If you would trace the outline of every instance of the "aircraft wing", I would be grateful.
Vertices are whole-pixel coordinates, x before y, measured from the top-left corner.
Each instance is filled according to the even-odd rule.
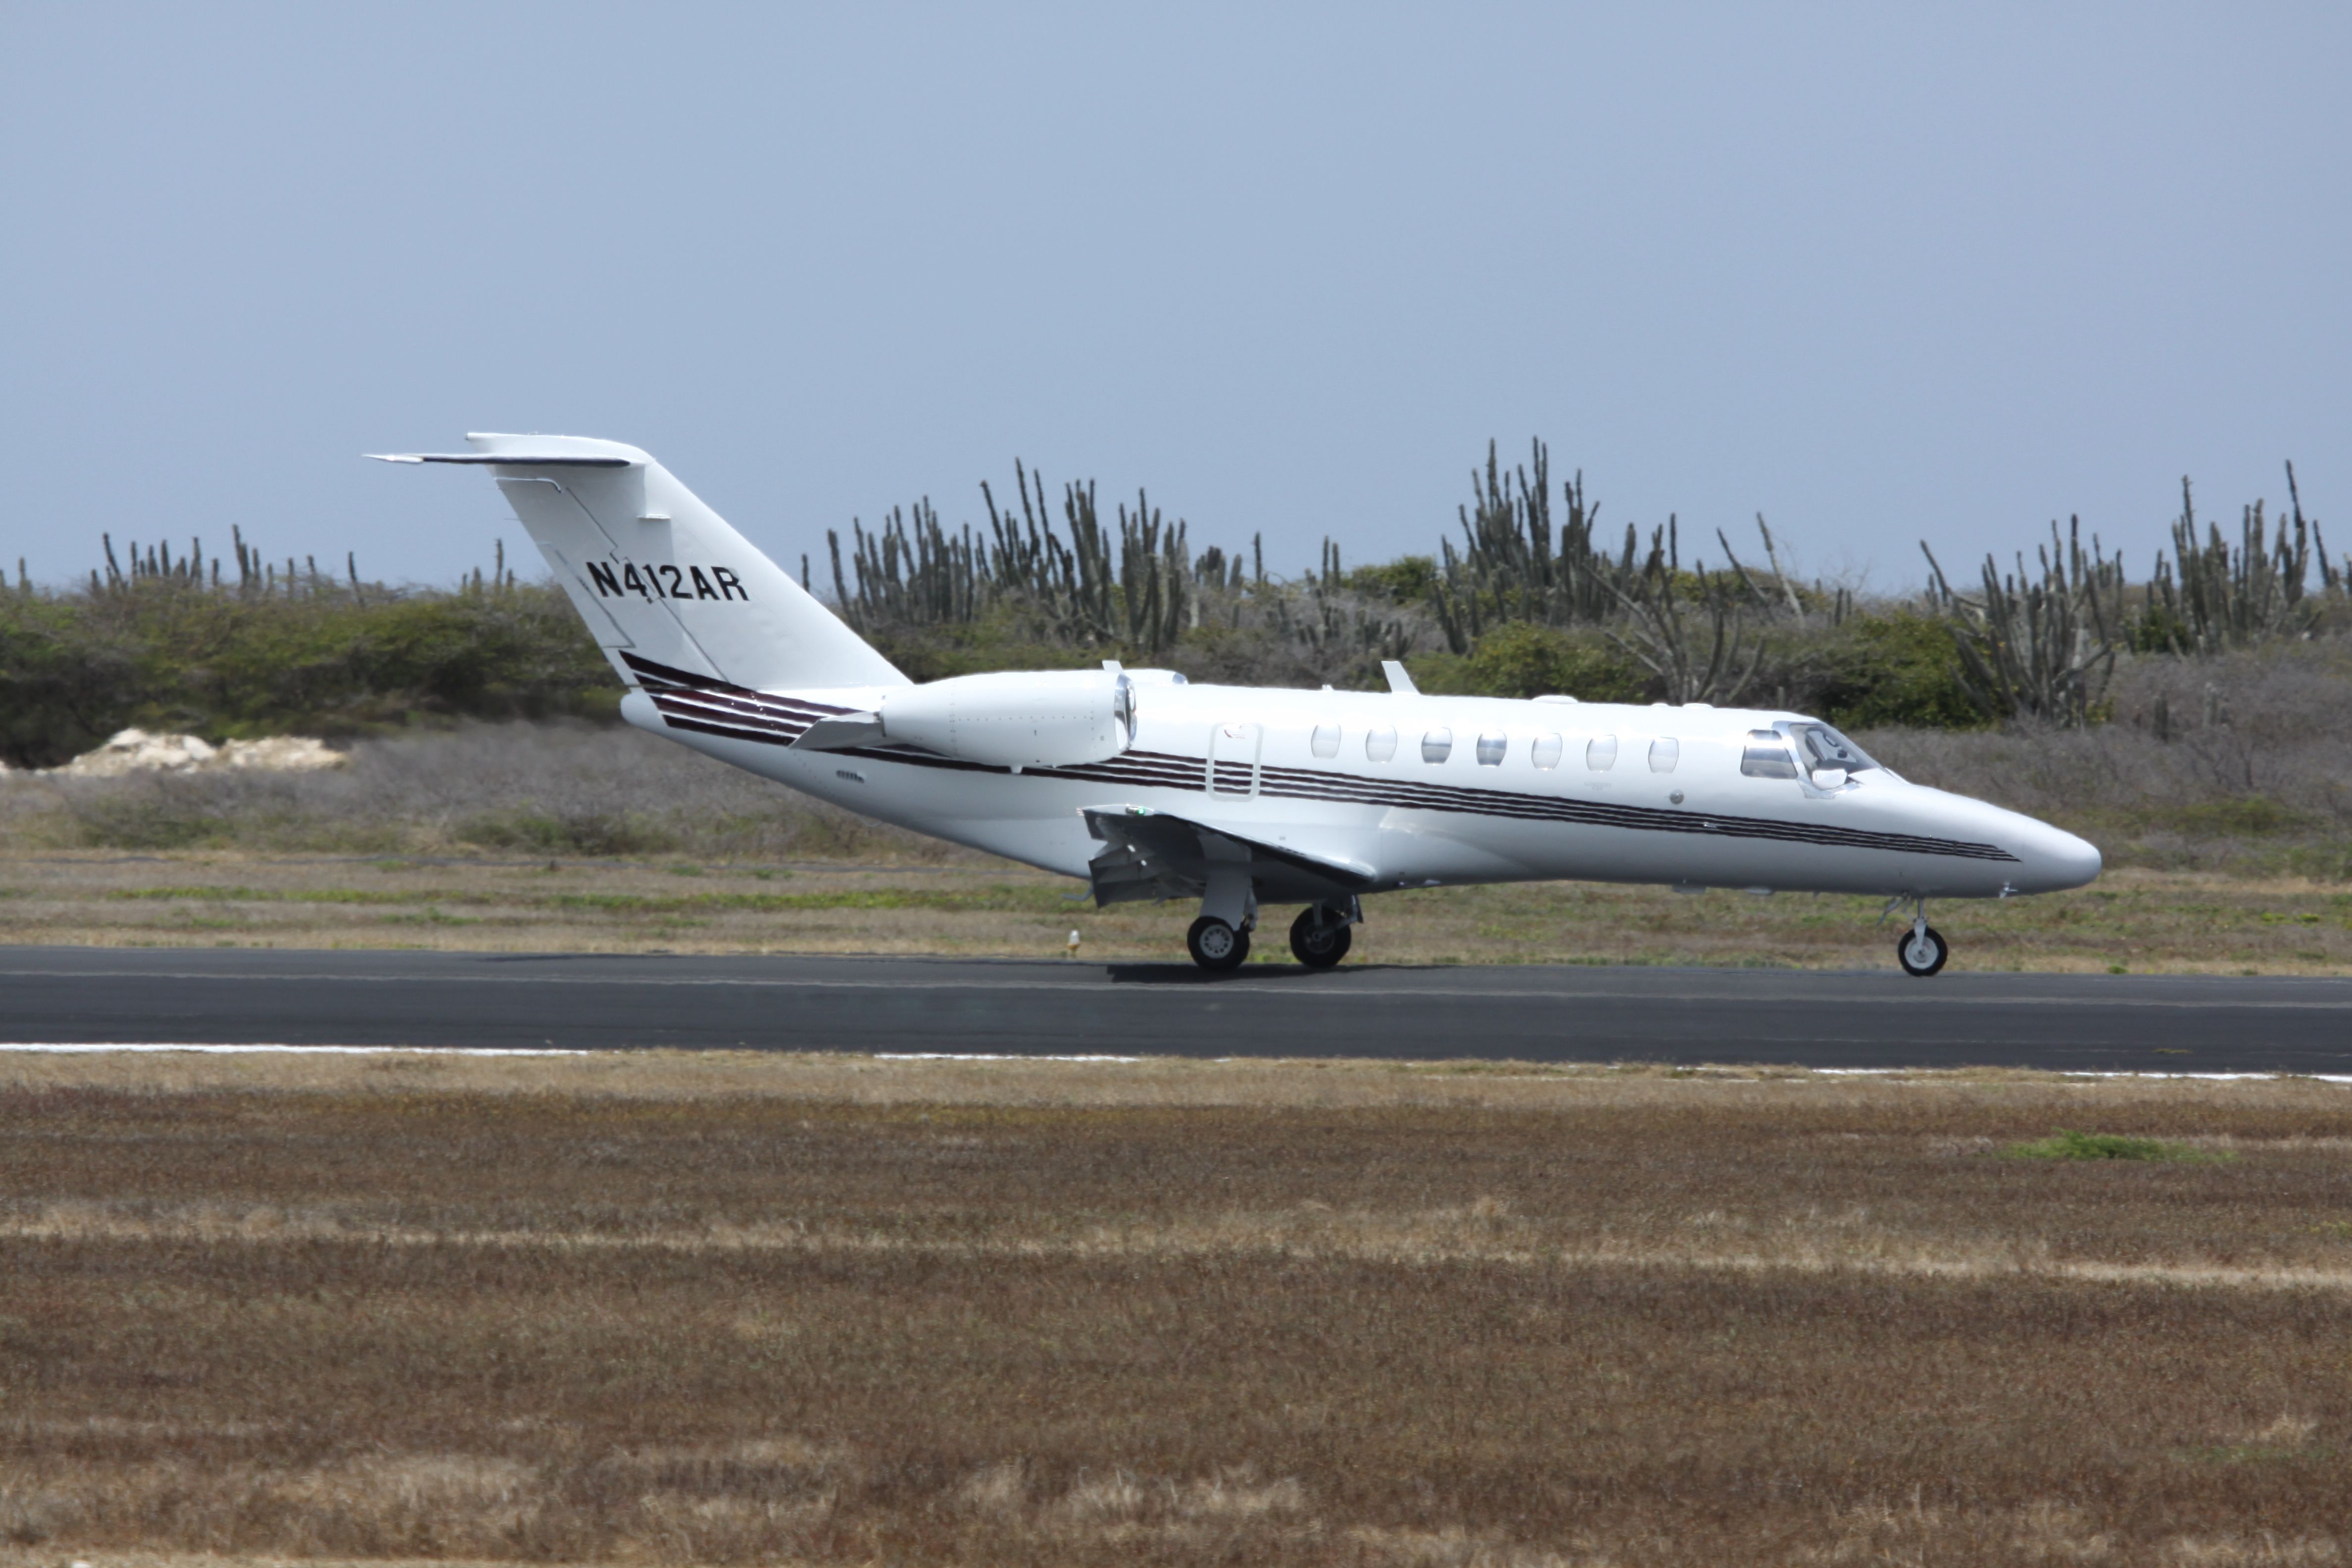
[[[1092,887],[1098,907],[1123,901],[1200,898],[1213,868],[1246,868],[1261,898],[1269,902],[1307,902],[1342,899],[1372,889],[1378,875],[1372,867],[1297,850],[1179,816],[1133,805],[1080,809],[1091,835],[1105,846],[1088,861]]]

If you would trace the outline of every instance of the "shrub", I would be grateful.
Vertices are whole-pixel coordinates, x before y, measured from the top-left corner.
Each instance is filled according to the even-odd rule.
[[[530,804],[517,809],[483,814],[465,820],[454,831],[459,841],[485,847],[512,849],[535,854],[602,857],[660,853],[679,847],[679,836],[637,813],[602,811],[549,812]]]
[[[423,720],[614,716],[621,687],[564,595],[551,584],[512,584],[491,590],[401,593],[326,587],[295,595],[217,590],[170,577],[142,576],[75,594],[0,593],[0,758],[14,766],[48,767],[70,759],[127,725],[197,733],[212,741],[293,731],[346,739]]]
[[[1496,627],[1480,638],[1469,656],[1427,655],[1411,661],[1416,685],[1435,693],[1521,698],[1557,692],[1592,701],[1642,701],[1649,698],[1651,680],[1627,656],[1599,636],[1517,622]]]
[[[1345,586],[1368,597],[1400,605],[1416,605],[1428,602],[1437,588],[1439,575],[1435,560],[1428,555],[1407,555],[1388,563],[1354,568],[1344,574]]]
[[[208,809],[209,803],[161,790],[113,792],[74,800],[69,809],[82,842],[95,847],[148,851],[182,849],[219,845],[232,838],[236,825],[217,812]]]
[[[2154,1162],[2211,1161],[2228,1156],[2205,1154],[2186,1146],[2147,1138],[2060,1130],[2046,1139],[2011,1145],[2001,1152],[2008,1158],[2078,1161],[2137,1161]]]
[[[1954,627],[1950,620],[1906,609],[1885,614],[1860,616],[1847,620],[1830,659],[1830,672],[1816,703],[1822,716],[1846,728],[1896,726],[1943,729],[1976,729],[1989,722],[1962,684]]]

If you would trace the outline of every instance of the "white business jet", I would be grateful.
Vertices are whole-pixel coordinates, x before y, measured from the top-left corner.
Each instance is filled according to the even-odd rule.
[[[1914,916],[1896,950],[1906,973],[1937,974],[1949,948],[1925,918],[1929,898],[2000,898],[2082,887],[2102,868],[2096,847],[2034,818],[1902,780],[1822,721],[1771,710],[1423,696],[1393,661],[1386,693],[1201,686],[1166,669],[1003,672],[915,684],[640,449],[598,439],[491,434],[468,436],[469,453],[386,455],[385,461],[487,466],[627,687],[620,712],[633,725],[861,814],[1088,881],[1096,901],[1198,900],[1187,945],[1204,969],[1229,970],[1246,960],[1262,904],[1303,904],[1289,938],[1299,963],[1325,968],[1347,954],[1365,895],[1412,887],[1561,879],[1880,895]]]

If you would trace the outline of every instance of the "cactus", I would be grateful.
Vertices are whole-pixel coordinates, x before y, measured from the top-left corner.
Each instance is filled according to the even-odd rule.
[[[2252,646],[2273,637],[2308,635],[2321,605],[2305,593],[2315,547],[2323,595],[2341,599],[2345,575],[2330,563],[2315,521],[2305,517],[2291,462],[2286,466],[2291,510],[2278,517],[2275,540],[2272,540],[2261,500],[2242,509],[2239,538],[2234,549],[2216,523],[2207,523],[2207,538],[2200,542],[2190,480],[2182,479],[2182,511],[2172,526],[2173,559],[2159,552],[2142,610],[2143,645],[2167,651],[2204,654]]]
[[[1962,688],[1984,713],[1998,720],[2027,715],[2070,727],[2085,727],[2096,715],[2116,660],[2116,633],[2124,588],[2122,562],[2105,557],[2095,536],[2085,552],[2077,517],[2063,539],[2053,521],[2051,543],[2038,548],[2041,578],[2032,577],[2020,553],[2015,574],[2004,576],[1990,554],[1983,564],[1980,595],[1971,597],[1954,592],[1927,542],[1920,545],[1931,566],[1933,591],[1955,624]]]
[[[927,497],[908,512],[896,508],[872,533],[854,520],[851,571],[845,572],[838,533],[828,531],[836,605],[857,629],[963,625],[1003,606],[1034,616],[1052,639],[1078,646],[1118,644],[1150,652],[1163,651],[1192,623],[1193,572],[1183,521],[1168,521],[1140,490],[1133,511],[1118,505],[1114,528],[1101,522],[1094,485],[1066,484],[1062,510],[1067,539],[1055,527],[1044,479],[1015,462],[1019,513],[1000,508],[989,485],[981,486],[990,521],[985,535],[968,525],[953,535],[943,528]]]
[[[1592,547],[1595,510],[1587,505],[1580,471],[1562,485],[1563,514],[1555,545],[1547,445],[1535,440],[1529,467],[1503,472],[1492,441],[1484,474],[1473,470],[1474,504],[1457,511],[1465,542],[1458,553],[1450,539],[1441,542],[1440,577],[1432,603],[1453,651],[1465,654],[1488,626],[1518,619],[1553,626],[1612,619],[1619,605],[1612,583],[1632,568],[1633,542],[1630,528],[1622,563]]]
[[[1767,647],[1761,638],[1748,645],[1744,611],[1760,597],[1744,569],[1710,574],[1699,561],[1687,574],[1679,567],[1678,521],[1671,516],[1667,524],[1654,531],[1650,550],[1638,570],[1619,572],[1607,584],[1624,614],[1624,630],[1610,629],[1609,639],[1659,678],[1667,702],[1737,702],[1755,681]],[[1707,649],[1702,658],[1696,651],[1702,625]],[[1632,554],[1634,541],[1630,529],[1626,554]],[[1748,655],[1742,668],[1743,647]]]

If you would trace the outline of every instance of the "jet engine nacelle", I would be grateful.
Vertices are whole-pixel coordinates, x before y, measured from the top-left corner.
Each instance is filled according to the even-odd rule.
[[[1122,672],[1107,670],[1005,672],[953,678],[891,691],[876,708],[886,738],[969,762],[1012,767],[1073,765],[1106,761],[1125,752],[1132,742],[1134,721],[1133,686]]]

